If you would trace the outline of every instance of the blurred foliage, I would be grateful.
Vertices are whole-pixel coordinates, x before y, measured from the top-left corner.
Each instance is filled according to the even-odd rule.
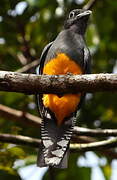
[[[1,0],[0,11],[0,70],[16,71],[18,69],[22,67],[26,64],[40,57],[40,55],[44,46],[55,38],[62,28],[66,13],[75,8],[82,8],[89,0],[50,0],[52,1],[44,0],[23,0],[25,1],[17,0]],[[97,1],[93,8],[93,14],[90,20],[86,36],[87,43],[92,55],[92,73],[97,73],[106,72],[111,73],[117,71],[117,38],[116,34],[117,30],[116,16],[117,10],[117,1],[107,0]],[[116,93],[109,93],[101,92],[103,93],[88,94],[86,100],[85,104],[82,108],[80,117],[78,121],[78,125],[93,128],[117,128],[117,97]],[[15,167],[15,163],[21,158],[24,162],[22,166],[33,164],[36,162],[37,151],[32,148],[12,145],[4,143],[6,144],[0,144],[0,179],[5,180],[9,178],[14,179],[21,179],[18,175],[17,171],[19,166]],[[27,96],[23,94],[3,92],[0,92],[0,103],[25,112],[26,111],[38,115],[35,103],[33,96]],[[80,156],[80,154],[70,154],[69,167],[67,170],[52,170],[56,180],[61,179],[61,180],[78,179],[86,180],[91,179],[91,167],[80,167],[76,165],[77,160]],[[10,121],[0,116],[0,132],[4,133],[21,134],[33,137],[39,137],[39,129]],[[111,175],[111,166],[112,158],[107,156],[107,163],[101,167],[103,173],[106,180],[110,179]],[[43,179],[45,180],[49,178],[50,172],[48,170]],[[103,157],[99,152],[96,156]],[[30,72],[35,73],[33,68]]]

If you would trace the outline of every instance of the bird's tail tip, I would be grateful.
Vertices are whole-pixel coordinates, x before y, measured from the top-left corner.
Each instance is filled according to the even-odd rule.
[[[69,154],[68,150],[67,150],[62,160],[60,161],[61,160],[57,158],[59,157],[54,158],[56,157],[52,158],[49,158],[47,156],[46,163],[45,162],[45,156],[44,158],[43,153],[40,152],[40,155],[38,155],[37,162],[37,166],[40,167],[50,167],[62,169],[66,169],[68,166],[68,154]],[[47,160],[48,158],[48,163],[47,164]]]

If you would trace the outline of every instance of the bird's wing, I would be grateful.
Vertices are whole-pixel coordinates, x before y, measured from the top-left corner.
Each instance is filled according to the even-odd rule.
[[[43,51],[39,60],[39,65],[36,69],[36,73],[37,75],[41,75],[43,72],[42,73],[44,65],[44,64],[46,57],[47,54],[50,48],[53,43],[54,42],[50,42],[50,43],[46,45]],[[44,118],[42,117],[46,115],[43,115],[47,112],[43,110],[45,109],[44,108],[42,100],[42,94],[38,94],[36,97],[37,104],[39,112],[42,118]]]
[[[42,52],[41,56],[39,60],[39,65],[36,70],[36,73],[39,74],[37,75],[42,74],[42,72],[44,65],[45,59],[48,52],[48,51],[53,43],[54,42],[50,42],[50,43],[46,45]]]
[[[89,49],[86,47],[84,47],[84,66],[85,74],[90,74],[91,72],[91,57]]]
[[[84,57],[83,55],[84,59],[84,69],[83,67],[84,70],[85,75],[86,74],[90,74],[91,72],[91,57],[89,49],[86,47],[84,47],[83,51]],[[76,112],[80,109],[84,101],[84,100],[86,93],[82,93],[81,99],[79,104],[78,105]]]

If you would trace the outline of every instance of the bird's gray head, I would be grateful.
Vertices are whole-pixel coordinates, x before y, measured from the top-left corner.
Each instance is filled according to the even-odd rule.
[[[92,12],[93,11],[81,9],[74,9],[76,10],[72,10],[69,14],[66,20],[65,21],[64,28],[67,29],[71,28],[72,29],[79,33],[84,34],[86,29],[88,20],[90,15]]]

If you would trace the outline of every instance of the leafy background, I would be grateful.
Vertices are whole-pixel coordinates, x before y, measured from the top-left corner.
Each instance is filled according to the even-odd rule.
[[[62,28],[63,23],[66,13],[75,8],[81,8],[89,1],[85,0],[27,0],[22,1],[20,0],[1,0],[0,3],[0,70],[12,71],[16,71],[27,64],[39,58],[44,46],[55,38]],[[107,0],[98,0],[93,8],[93,14],[90,20],[86,36],[87,43],[92,55],[92,73],[109,72],[107,73],[117,72],[117,29],[116,17],[117,9],[117,1]],[[107,93],[104,92],[100,93],[88,94],[86,100],[85,104],[83,107],[78,121],[78,125],[90,128],[117,128],[117,97],[116,93]],[[5,180],[9,178],[16,180],[21,179],[18,173],[18,169],[25,166],[36,163],[37,149],[5,143],[0,143],[0,179]],[[78,158],[86,157],[86,153],[71,153],[69,161],[69,169],[65,170],[54,170],[53,175],[55,180],[62,179],[79,179],[86,180],[91,179],[91,167],[81,167],[77,165]],[[38,116],[38,114],[35,103],[34,97],[16,93],[0,92],[0,103],[18,110],[31,113]],[[26,125],[11,121],[7,118],[3,116],[0,116],[0,133],[20,134],[32,137],[39,137],[39,129],[35,127],[31,127],[30,125]],[[99,158],[105,158],[105,163],[99,164],[98,165],[103,174],[105,180],[109,180],[112,174],[112,163],[115,158],[114,155],[109,157],[108,153],[105,157],[103,153],[95,152]],[[51,174],[48,170],[42,179],[47,180]],[[34,67],[27,73],[35,73]],[[19,163],[16,167],[18,160],[23,160],[23,164]],[[112,152],[116,153],[116,149]]]

